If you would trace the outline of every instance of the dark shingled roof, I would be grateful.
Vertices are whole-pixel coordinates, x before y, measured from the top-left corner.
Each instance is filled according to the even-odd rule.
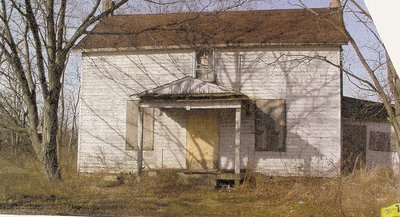
[[[376,120],[387,121],[388,114],[383,104],[384,103],[370,101],[359,99],[348,97],[343,97],[342,100],[342,117],[354,120]]]
[[[199,46],[257,44],[329,44],[333,45],[346,44],[348,39],[344,32],[344,25],[341,13],[332,11],[326,7],[322,9],[313,9],[318,15],[306,9],[266,10],[246,11],[236,11],[189,13],[154,14],[130,15],[120,15],[107,17],[96,25],[92,31],[85,37],[80,42],[75,48],[80,49],[126,48],[178,46]]]

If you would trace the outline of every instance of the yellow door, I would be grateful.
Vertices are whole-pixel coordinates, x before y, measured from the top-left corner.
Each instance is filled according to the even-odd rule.
[[[218,144],[219,140],[218,125],[218,113],[213,110],[191,110],[189,113],[187,123],[187,165],[188,169],[193,170],[208,170],[217,168],[218,156]]]

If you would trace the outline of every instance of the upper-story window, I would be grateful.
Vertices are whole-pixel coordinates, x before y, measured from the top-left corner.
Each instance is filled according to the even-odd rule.
[[[196,51],[196,65],[195,74],[196,78],[207,81],[214,81],[215,79],[214,66],[214,62],[213,51],[207,50]]]

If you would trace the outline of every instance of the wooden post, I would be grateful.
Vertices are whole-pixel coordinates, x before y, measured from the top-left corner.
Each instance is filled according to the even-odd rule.
[[[143,114],[143,108],[139,107],[138,110],[138,134],[137,153],[137,171],[139,176],[142,175],[143,156],[143,122],[144,124],[143,119],[144,115]]]
[[[240,140],[241,132],[240,134],[241,126],[241,108],[237,108],[235,114],[235,174],[240,174],[240,148],[241,138]],[[235,184],[237,184],[236,182]]]

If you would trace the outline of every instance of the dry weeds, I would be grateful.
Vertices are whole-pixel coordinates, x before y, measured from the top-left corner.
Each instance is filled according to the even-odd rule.
[[[380,208],[400,201],[400,180],[388,170],[381,168],[368,171],[359,171],[351,175],[339,178],[279,177],[269,177],[255,173],[248,173],[245,182],[240,187],[233,189],[216,189],[204,188],[195,180],[188,181],[181,178],[173,171],[164,171],[156,177],[143,177],[139,182],[136,176],[121,174],[119,179],[104,179],[108,174],[85,175],[76,173],[73,165],[74,159],[63,161],[63,181],[59,183],[49,183],[40,175],[40,171],[34,161],[26,161],[22,163],[21,159],[10,157],[6,159],[2,157],[0,161],[0,213],[37,214],[64,214],[103,215],[142,215],[165,216],[310,216],[378,216]],[[11,159],[21,161],[15,164]]]

